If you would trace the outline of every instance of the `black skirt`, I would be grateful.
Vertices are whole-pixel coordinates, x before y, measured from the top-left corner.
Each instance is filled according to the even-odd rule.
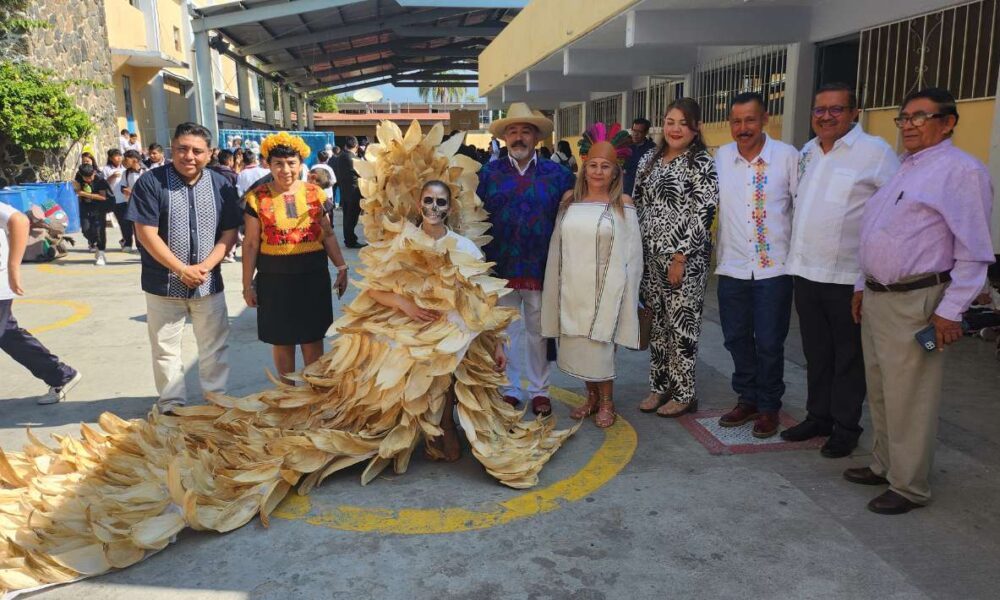
[[[333,321],[331,278],[323,256],[322,268],[315,268],[307,270],[291,269],[298,272],[275,272],[281,269],[267,268],[258,272],[256,277],[258,338],[263,342],[274,345],[296,345],[322,341]],[[292,257],[268,257],[272,267],[275,263]],[[309,261],[318,266],[317,261]]]

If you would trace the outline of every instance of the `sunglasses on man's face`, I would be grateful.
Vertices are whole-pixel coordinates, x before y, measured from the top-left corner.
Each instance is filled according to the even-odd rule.
[[[436,198],[431,196],[425,196],[422,201],[425,206],[435,205],[440,208],[448,207],[449,201],[447,198],[441,197]]]

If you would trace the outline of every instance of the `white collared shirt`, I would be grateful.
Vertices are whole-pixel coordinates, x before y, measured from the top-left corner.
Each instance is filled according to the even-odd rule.
[[[796,193],[798,152],[793,146],[765,136],[765,142],[760,154],[751,161],[745,160],[739,153],[735,142],[720,147],[715,158],[720,190],[717,274],[745,280],[769,278],[785,274],[791,227],[793,200]]]
[[[835,143],[829,152],[824,153],[817,138],[810,140],[800,152],[798,194],[796,198],[787,273],[822,283],[853,285],[860,275],[859,258],[860,228],[865,202],[896,173],[900,163],[893,149],[879,137],[866,134],[858,124]]]
[[[523,169],[522,169],[514,158],[508,154],[508,158],[513,167],[518,171],[519,175],[523,176],[532,165],[537,163],[537,153],[536,151]]]

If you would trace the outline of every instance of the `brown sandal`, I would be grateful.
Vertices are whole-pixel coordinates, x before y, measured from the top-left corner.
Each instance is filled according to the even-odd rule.
[[[570,418],[577,420],[582,420],[596,413],[597,412],[598,396],[597,391],[588,387],[588,398],[583,404],[573,409],[570,413]]]
[[[696,398],[687,403],[680,403],[673,399],[660,407],[656,412],[657,416],[665,418],[676,418],[686,414],[697,412],[698,402]]]
[[[667,393],[661,393],[651,392],[647,398],[640,402],[638,406],[639,410],[644,413],[651,413],[657,411],[658,408],[667,402]]]
[[[601,428],[607,428],[612,426],[616,420],[616,414],[613,402],[610,397],[602,397],[598,404],[598,409],[594,419],[595,425]]]

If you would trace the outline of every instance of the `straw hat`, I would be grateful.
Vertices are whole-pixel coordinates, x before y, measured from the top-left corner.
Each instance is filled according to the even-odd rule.
[[[554,129],[553,122],[547,118],[538,111],[531,110],[527,104],[522,102],[515,102],[510,105],[506,117],[492,122],[489,129],[490,133],[498,138],[502,138],[505,130],[509,125],[525,123],[533,125],[539,129],[543,138],[550,137]]]

